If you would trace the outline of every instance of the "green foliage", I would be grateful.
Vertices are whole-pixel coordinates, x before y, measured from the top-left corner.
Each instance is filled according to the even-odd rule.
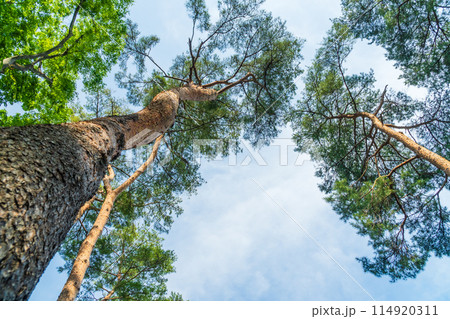
[[[342,0],[342,5],[344,16],[348,21],[358,21],[350,27],[356,36],[370,40],[386,49],[388,58],[395,61],[396,65],[401,68],[407,81],[416,84],[429,81],[434,81],[439,77],[439,81],[448,82],[450,78],[450,57],[449,53],[450,45],[449,35],[450,31],[449,0],[386,0],[382,1],[360,0]]]
[[[166,143],[160,146],[155,165],[149,168],[127,189],[120,194],[116,200],[105,229],[94,249],[91,259],[91,265],[88,269],[79,298],[83,300],[98,300],[108,295],[107,291],[114,291],[110,300],[181,300],[181,296],[174,293],[168,294],[165,276],[174,271],[173,263],[176,259],[174,252],[162,249],[162,240],[158,234],[162,232],[168,232],[176,216],[182,213],[181,196],[192,194],[202,181],[197,171],[199,165],[187,165],[183,156],[187,157],[193,151],[176,145],[177,155],[170,155],[171,140],[167,136]],[[79,222],[74,225],[59,252],[66,262],[60,271],[70,271],[80,245],[95,221],[105,195],[102,187],[97,194],[97,199]],[[84,120],[94,117],[117,115],[130,112],[123,105],[124,101],[114,98],[107,88],[99,88],[87,96],[87,106],[77,110],[78,119]],[[121,156],[112,163],[116,176],[113,185],[113,189],[125,181],[150,155],[152,148],[148,146],[135,149]]]
[[[188,12],[189,17],[193,20],[193,28],[198,27],[199,30],[202,31],[208,30],[211,26],[210,21],[210,16],[205,3],[204,0],[188,0],[186,3],[186,8]]]
[[[157,41],[148,42],[144,47],[140,46],[141,40],[135,24],[129,23],[129,40],[121,59],[122,71],[116,75],[120,87],[127,89],[130,102],[137,105],[145,105],[154,94],[150,89],[157,83],[160,90],[174,87],[190,82],[219,90],[229,84],[244,78],[249,74],[254,75],[250,78],[222,93],[217,101],[204,103],[184,103],[177,120],[181,127],[175,126],[173,130],[189,130],[193,135],[194,127],[198,127],[199,133],[190,138],[234,138],[242,135],[256,145],[259,140],[268,143],[276,136],[296,89],[294,81],[302,72],[299,66],[303,41],[295,37],[287,30],[284,22],[259,8],[261,1],[241,1],[229,0],[218,2],[219,16],[217,22],[211,22],[204,1],[188,1],[186,5],[190,16],[193,21],[193,32],[189,42],[189,49],[186,53],[176,56],[172,67],[169,72],[161,69],[150,74],[146,73],[145,62],[154,63],[148,53]],[[131,60],[137,67],[137,72],[133,75],[128,73],[128,65]],[[200,32],[198,40],[195,31]]]
[[[261,1],[248,0],[244,1],[229,0],[219,1],[219,19],[212,23],[204,1],[187,1],[186,7],[193,22],[193,31],[187,52],[175,57],[173,67],[167,73],[151,58],[150,51],[160,40],[155,36],[141,36],[136,24],[131,21],[120,22],[117,27],[126,26],[126,35],[119,61],[121,70],[116,76],[119,87],[127,89],[127,97],[130,103],[141,107],[147,105],[159,92],[192,82],[219,90],[226,88],[215,101],[203,102],[182,102],[174,124],[166,133],[155,164],[118,197],[105,230],[91,258],[91,266],[82,287],[81,299],[100,299],[108,294],[102,291],[114,291],[114,297],[120,300],[130,300],[181,299],[179,295],[173,294],[168,297],[163,277],[173,270],[174,254],[162,249],[156,232],[168,232],[175,216],[181,213],[181,196],[192,194],[203,181],[198,173],[199,165],[196,160],[195,139],[219,139],[228,144],[243,136],[256,144],[259,139],[267,143],[277,134],[295,91],[294,79],[302,73],[299,64],[301,57],[300,52],[303,42],[287,31],[284,22],[259,8]],[[110,91],[103,86],[100,79],[87,82],[85,91],[89,94],[86,107],[74,106],[73,120],[87,119],[94,116],[115,115],[126,112],[123,108],[123,101],[113,98]],[[92,226],[104,195],[100,190],[97,201],[71,231],[60,252],[66,261],[65,270],[69,269],[78,247],[88,229]],[[142,147],[120,157],[113,163],[116,174],[115,184],[121,183],[139,167],[150,153],[149,147]],[[202,154],[211,157],[217,155],[215,148],[206,146],[200,149]],[[141,247],[123,252],[123,247]],[[226,144],[222,150],[225,156],[229,149]],[[156,69],[148,71],[150,62]],[[116,58],[115,54],[109,61],[113,63]],[[196,31],[200,33],[201,38],[197,39]],[[135,70],[135,74],[130,74],[129,69]]]
[[[429,256],[433,253],[437,256],[448,256],[450,252],[449,237],[449,210],[441,203],[440,194],[443,189],[450,189],[447,176],[423,159],[419,158],[401,143],[376,128],[369,118],[354,115],[363,112],[374,114],[383,122],[398,130],[408,128],[404,132],[432,151],[444,156],[449,156],[448,134],[450,119],[448,112],[448,86],[430,87],[428,99],[421,101],[414,100],[403,93],[390,90],[382,92],[374,88],[375,80],[374,73],[346,75],[345,62],[352,49],[354,38],[347,26],[336,20],[307,72],[303,97],[289,117],[293,124],[294,136],[299,151],[308,152],[317,165],[317,174],[322,180],[320,187],[327,195],[327,199],[343,220],[352,224],[360,234],[369,238],[369,243],[374,249],[374,258],[359,258],[364,269],[378,276],[389,275],[392,281],[414,277],[423,269]]]
[[[300,57],[299,52],[303,42],[287,32],[284,23],[258,8],[259,1],[219,1],[220,20],[212,24],[203,1],[188,1],[186,6],[193,21],[193,32],[188,53],[177,56],[169,73],[160,68],[150,56],[150,51],[159,40],[156,36],[141,36],[134,22],[127,21],[127,37],[120,59],[121,70],[116,76],[119,87],[127,89],[127,99],[136,106],[145,106],[160,92],[193,81],[200,85],[221,80],[216,89],[243,78],[249,73],[253,73],[253,81],[246,81],[220,94],[217,100],[206,102],[181,102],[174,125],[165,134],[164,143],[160,146],[155,164],[118,197],[105,230],[91,258],[91,266],[82,287],[81,299],[99,299],[107,295],[103,290],[114,291],[115,298],[122,300],[157,300],[164,299],[177,300],[182,297],[173,293],[168,297],[163,276],[173,270],[172,264],[175,258],[172,252],[163,251],[157,242],[157,235],[148,229],[164,232],[169,231],[173,218],[181,213],[181,196],[192,194],[203,181],[198,173],[199,165],[196,160],[195,139],[218,139],[227,143],[237,140],[242,134],[254,142],[260,138],[268,141],[277,134],[277,129],[295,91],[294,80],[301,72],[298,65]],[[69,270],[77,248],[85,236],[84,229],[89,229],[93,223],[101,203],[97,201],[80,222],[73,227],[60,252],[66,260],[65,270]],[[84,109],[78,108],[76,116],[81,119],[104,115],[113,100],[109,92],[99,85],[89,91],[88,106]],[[120,157],[113,163],[116,173],[116,183],[123,182],[150,154],[149,147],[142,147]],[[216,157],[216,148],[207,146],[200,149],[201,153],[209,157]],[[207,40],[199,40],[197,45],[193,44],[195,30],[201,31]],[[142,247],[143,253],[138,249],[135,254],[125,248],[137,246]],[[135,74],[128,73],[130,61],[134,64]],[[148,63],[152,63],[157,70],[147,71]],[[222,150],[225,156],[229,149],[226,144]],[[133,280],[124,281],[124,273]],[[127,253],[121,253],[124,246]],[[150,256],[160,256],[156,260]]]
[[[374,248],[374,256],[373,260],[366,257],[358,258],[365,270],[371,272],[377,276],[389,275],[392,281],[400,279],[413,278],[423,269],[432,251],[438,257],[449,255],[450,250],[448,237],[446,233],[449,229],[448,223],[450,215],[446,207],[440,207],[440,200],[431,194],[423,194],[424,191],[434,189],[429,181],[420,181],[412,173],[405,170],[401,175],[410,175],[410,180],[391,179],[384,176],[376,179],[374,183],[366,182],[358,187],[343,180],[336,182],[333,191],[327,199],[332,204],[334,209],[344,220],[348,221],[357,229],[359,234],[370,238],[369,244]],[[403,187],[399,186],[401,182],[409,183]]]
[[[90,266],[83,284],[78,300],[96,300],[106,298],[108,292],[112,292],[109,300],[167,300],[175,297],[180,300],[181,296],[174,294],[167,296],[167,291],[165,275],[175,271],[173,264],[176,258],[173,252],[162,248],[162,241],[155,231],[151,231],[148,227],[137,226],[135,223],[114,229],[108,229],[98,241],[90,260]],[[75,258],[74,252],[76,252],[78,241],[70,241],[71,245],[64,245],[62,252],[65,256]],[[70,264],[66,263],[65,269],[70,270]]]
[[[75,95],[77,79],[81,79],[85,88],[97,87],[116,61],[124,45],[123,39],[126,29],[124,19],[132,0],[116,0],[104,1],[92,0],[50,1],[46,0],[30,1],[9,1],[1,0],[0,23],[0,71],[0,106],[6,108],[1,110],[0,125],[26,125],[36,123],[59,123],[69,120],[72,113],[68,105]],[[13,105],[22,107],[21,115],[8,116],[7,112]],[[20,57],[16,62],[17,66],[28,67],[24,69],[6,65],[6,59]],[[71,21],[75,21],[71,34],[69,33]],[[72,19],[77,11],[76,19]]]

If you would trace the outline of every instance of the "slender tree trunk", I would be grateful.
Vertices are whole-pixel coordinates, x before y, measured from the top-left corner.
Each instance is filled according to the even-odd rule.
[[[109,168],[110,173],[103,179],[106,191],[106,197],[99,213],[91,229],[85,239],[82,243],[68,279],[61,293],[58,298],[59,301],[63,301],[74,300],[77,295],[86,271],[89,266],[90,255],[108,220],[116,198],[117,196],[112,190],[110,183],[114,178],[114,172]]]
[[[81,206],[95,195],[110,161],[119,156],[121,151],[149,143],[164,132],[173,124],[180,100],[202,101],[216,99],[217,91],[192,85],[159,93],[146,108],[131,115],[101,118],[90,121],[57,125],[40,125],[25,127],[0,128],[0,300],[23,300],[28,299],[44,270],[57,251],[74,221]]]
[[[100,211],[92,228],[81,245],[70,274],[58,298],[58,301],[73,301],[77,296],[89,264],[89,260],[94,247],[104,228],[108,220],[115,201],[118,196],[142,174],[155,159],[162,136],[156,139],[151,155],[123,184],[113,190],[111,186],[111,182],[114,178],[114,172],[110,165],[108,168],[108,175],[103,179],[106,195]]]

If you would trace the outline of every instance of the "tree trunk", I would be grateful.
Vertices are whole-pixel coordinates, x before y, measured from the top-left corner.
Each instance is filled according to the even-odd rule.
[[[89,265],[91,253],[107,222],[113,208],[114,202],[117,196],[112,190],[110,183],[114,178],[114,173],[110,167],[110,173],[103,180],[107,194],[97,218],[88,234],[82,243],[68,279],[63,289],[58,298],[58,301],[70,301],[75,300],[81,286],[82,281]]]
[[[44,270],[57,251],[76,218],[78,211],[83,204],[94,196],[105,173],[108,163],[119,155],[121,151],[149,143],[164,132],[173,124],[180,99],[197,101],[212,100],[217,97],[217,91],[190,85],[158,94],[146,108],[131,115],[101,118],[90,121],[57,125],[40,125],[25,127],[0,128],[0,296],[0,300],[23,300],[28,299]]]
[[[117,154],[106,135],[97,125],[85,130],[78,126],[66,125],[44,125],[39,126],[3,128],[0,133],[0,285],[0,300],[21,300],[28,299],[35,285],[72,225],[80,206],[94,195],[104,174],[109,158],[107,154]]]
[[[114,178],[115,174],[111,166],[108,166],[108,176],[104,177],[103,181],[106,193],[106,196],[102,205],[99,213],[95,222],[85,239],[81,245],[70,274],[58,298],[58,301],[73,301],[77,296],[90,262],[90,258],[95,245],[103,230],[108,220],[114,205],[116,198],[129,186],[144,172],[146,171],[149,165],[153,163],[157,153],[159,145],[163,136],[161,136],[156,139],[151,155],[126,181],[117,188],[113,190],[111,186],[111,182]],[[112,296],[113,291],[108,295]]]

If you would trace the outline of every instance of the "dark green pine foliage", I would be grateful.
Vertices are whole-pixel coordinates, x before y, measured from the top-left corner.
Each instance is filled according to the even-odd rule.
[[[428,97],[423,101],[417,101],[400,92],[395,92],[388,88],[383,91],[375,88],[375,80],[373,72],[357,74],[346,74],[345,61],[351,52],[355,40],[347,25],[336,20],[307,72],[303,97],[289,117],[293,123],[294,135],[299,151],[309,153],[317,166],[317,175],[323,180],[319,188],[327,194],[326,198],[343,220],[352,224],[362,236],[367,236],[374,252],[373,257],[358,258],[364,269],[378,276],[387,275],[392,281],[414,277],[422,270],[431,254],[440,257],[450,255],[450,214],[441,197],[450,187],[447,175],[423,159],[419,158],[402,144],[376,128],[367,117],[346,117],[361,111],[375,114],[382,122],[412,138],[437,154],[449,158],[450,146],[449,142],[450,120],[448,92],[448,82],[439,87],[430,87]]]
[[[349,21],[358,21],[352,25],[351,30],[357,37],[369,40],[386,49],[388,58],[394,61],[399,68],[404,72],[404,77],[409,83],[418,84],[440,81],[448,84],[450,76],[450,2],[446,0],[384,0],[380,1],[364,0],[342,0],[342,7],[345,18]]]
[[[175,271],[173,264],[176,259],[174,252],[169,250],[164,250],[162,246],[162,240],[155,231],[146,226],[136,226],[137,222],[118,226],[111,222],[97,243],[90,260],[90,266],[82,285],[78,300],[120,300],[124,301],[141,300],[181,300],[181,295],[174,293],[168,294],[165,275]],[[65,258],[76,258],[73,252],[77,252],[79,241],[73,239],[66,241],[61,252]],[[70,270],[71,263],[67,263],[61,270]],[[89,225],[88,216],[83,223]],[[119,214],[117,209],[114,214]]]
[[[249,0],[245,1],[227,0],[218,2],[219,18],[215,23],[211,21],[204,1],[187,1],[186,7],[193,22],[192,34],[189,39],[187,52],[174,57],[174,64],[170,70],[161,70],[158,65],[155,72],[148,74],[146,66],[153,63],[148,52],[157,42],[157,37],[140,37],[136,25],[129,22],[129,35],[121,61],[122,71],[116,76],[120,86],[128,90],[130,102],[139,105],[146,104],[153,95],[148,93],[154,89],[159,90],[183,85],[190,82],[219,91],[225,89],[214,102],[182,103],[174,126],[170,132],[172,136],[176,133],[189,133],[190,139],[236,139],[241,136],[254,143],[268,143],[279,133],[279,129],[296,89],[294,81],[301,73],[300,64],[301,58],[300,51],[304,41],[296,38],[286,30],[285,23],[259,7],[262,1]],[[136,74],[129,74],[128,69],[131,62],[135,64],[137,70]]]

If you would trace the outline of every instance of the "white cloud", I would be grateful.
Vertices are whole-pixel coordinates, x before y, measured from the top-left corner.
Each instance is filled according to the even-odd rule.
[[[378,278],[364,272],[355,257],[371,256],[371,248],[367,246],[367,238],[360,237],[350,225],[343,223],[322,198],[323,194],[317,188],[318,179],[314,175],[313,165],[309,160],[301,167],[272,165],[277,156],[272,147],[269,155],[263,149],[260,154],[273,156],[267,159],[269,166],[257,166],[255,162],[246,167],[228,166],[226,161],[203,163],[202,170],[207,183],[200,188],[198,194],[185,202],[185,212],[175,223],[166,240],[166,247],[175,250],[178,256],[177,272],[169,277],[169,289],[182,293],[184,298],[192,300],[369,300],[369,296],[345,273],[347,272],[377,300],[394,300],[443,299],[446,295],[450,276],[443,271],[439,272],[439,281],[434,275],[437,268],[446,261],[441,260],[432,262],[429,270],[419,275],[418,279],[392,284],[385,278]],[[272,199],[276,201],[291,216],[325,249],[327,254],[295,224]],[[433,293],[428,297],[429,284],[433,287]],[[253,179],[262,186],[264,192],[254,183]],[[291,151],[289,157],[296,154]]]
[[[253,165],[244,169],[240,167],[222,167],[222,170],[209,168],[227,163],[205,163],[203,167],[208,184],[201,187],[198,195],[186,202],[185,212],[176,222],[167,239],[167,247],[175,250],[179,258],[176,274],[170,276],[169,287],[184,294],[186,298],[197,300],[225,300],[318,299],[334,299],[332,286],[349,286],[354,290],[348,293],[348,299],[364,298],[363,294],[336,264],[325,254],[314,243],[283,211],[252,179],[256,180],[271,197],[275,200],[333,255],[346,262],[349,258],[342,258],[339,244],[329,241],[325,234],[334,236],[339,229],[346,226],[340,222],[337,226],[332,225],[339,220],[331,213],[328,205],[321,200],[322,195],[316,187],[318,181],[313,175],[312,162],[307,162],[303,167],[288,166],[264,167]],[[354,259],[350,257],[350,263],[354,263]]]

